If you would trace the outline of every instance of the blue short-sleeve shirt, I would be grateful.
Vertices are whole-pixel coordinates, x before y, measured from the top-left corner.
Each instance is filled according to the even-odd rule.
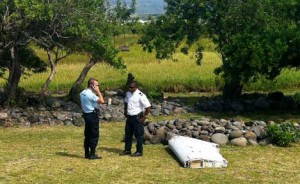
[[[97,102],[99,98],[96,94],[93,93],[91,89],[86,89],[84,90],[80,93],[80,97],[81,105],[83,113],[89,113],[93,112],[94,109],[99,107],[98,102]]]

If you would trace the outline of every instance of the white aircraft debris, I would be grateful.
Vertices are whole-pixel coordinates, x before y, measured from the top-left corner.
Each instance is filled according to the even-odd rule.
[[[181,136],[174,136],[174,137],[170,139],[168,143],[170,148],[175,154],[181,162],[182,163],[184,167],[195,168],[220,168],[227,167],[228,163],[228,161],[227,160],[223,158],[219,151],[218,144],[208,142],[193,138]]]

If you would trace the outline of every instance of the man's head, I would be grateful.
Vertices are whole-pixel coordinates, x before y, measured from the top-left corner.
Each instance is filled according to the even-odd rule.
[[[88,81],[88,85],[87,86],[88,88],[92,88],[92,86],[98,86],[99,85],[97,80],[94,78],[90,78]]]
[[[137,83],[135,81],[131,81],[133,82],[130,82],[128,86],[129,90],[131,93],[135,92],[138,87]]]

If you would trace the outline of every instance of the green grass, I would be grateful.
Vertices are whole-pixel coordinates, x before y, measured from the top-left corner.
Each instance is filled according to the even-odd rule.
[[[281,73],[282,74],[278,76],[272,81],[261,78],[258,82],[249,84],[245,86],[245,89],[249,91],[261,91],[265,92],[276,91],[282,91],[288,94],[293,94],[298,91],[299,93],[300,89],[300,70],[298,69],[293,68],[291,69],[283,69]]]
[[[126,71],[121,71],[113,68],[103,63],[96,64],[89,73],[87,78],[92,77],[96,77],[100,82],[103,89],[114,89],[118,88],[126,83],[127,74],[131,72],[144,88],[165,91],[172,91],[174,92],[192,90],[206,90],[211,91],[216,89],[215,84],[215,76],[211,74],[215,68],[221,64],[216,54],[212,52],[206,52],[204,55],[205,59],[203,66],[199,66],[195,63],[195,59],[181,54],[176,54],[175,56],[178,60],[178,62],[168,61],[157,61],[152,54],[143,52],[141,47],[135,46],[131,48],[134,55],[129,52],[125,53],[121,53],[123,56],[127,67]],[[58,65],[56,75],[49,87],[51,91],[63,90],[68,91],[70,87],[76,80],[85,64],[78,62],[76,57],[73,56],[66,61]],[[49,75],[49,71],[45,73],[34,74],[25,79],[21,78],[20,86],[30,91],[39,91],[42,85]],[[87,58],[80,56],[82,61],[87,61]],[[70,59],[74,57],[74,61]]]
[[[124,143],[120,141],[122,139],[124,131],[124,123],[103,123],[100,129],[101,134],[100,142],[97,152],[103,156],[103,160],[87,160],[83,158],[83,127],[64,127],[60,126],[50,127],[46,127],[42,126],[30,128],[4,128],[0,129],[0,183],[10,184],[11,183],[104,183],[145,183],[149,184],[166,183],[240,183],[297,183],[300,179],[299,171],[300,169],[300,159],[298,159],[300,150],[300,145],[284,148],[268,146],[249,147],[233,147],[229,146],[221,148],[222,155],[228,160],[229,164],[228,168],[216,169],[197,169],[183,168],[180,163],[167,146],[161,145],[144,145],[144,156],[139,158],[123,157],[117,155],[123,149]]]
[[[138,35],[126,35],[126,40],[125,44],[130,47],[130,52],[120,52],[119,55],[124,59],[127,69],[122,71],[114,69],[104,63],[100,63],[93,67],[86,78],[95,77],[101,82],[102,89],[116,89],[125,84],[128,73],[132,73],[141,84],[144,89],[149,90],[169,92],[183,92],[194,91],[219,92],[223,84],[222,80],[214,75],[214,69],[222,64],[218,54],[214,51],[214,46],[210,40],[201,38],[200,42],[206,46],[203,61],[201,66],[196,64],[196,59],[193,55],[193,50],[188,56],[177,52],[174,56],[177,62],[170,60],[157,60],[154,53],[150,53],[144,52],[141,46],[137,44]],[[273,82],[262,78],[257,82],[244,85],[245,92],[259,92],[282,91],[286,93],[293,94],[300,91],[300,71],[295,69],[284,69],[281,75],[277,77]],[[57,73],[54,79],[49,86],[50,91],[62,91],[67,92],[77,79],[85,64],[88,60],[87,56],[78,54],[74,54],[63,60],[57,67]],[[20,86],[29,91],[39,91],[49,75],[49,71],[44,73],[31,75],[21,79]],[[116,37],[116,47],[123,45],[123,36]],[[43,51],[36,49],[36,51],[41,58],[45,60],[47,57]],[[4,85],[4,79],[0,80],[0,84]]]

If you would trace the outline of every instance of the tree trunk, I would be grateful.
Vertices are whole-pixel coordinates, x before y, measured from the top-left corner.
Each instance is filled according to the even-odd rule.
[[[9,103],[16,98],[17,90],[18,86],[22,73],[22,67],[20,63],[20,59],[18,54],[18,50],[14,47],[13,46],[10,50],[11,59],[11,63],[9,67],[9,76],[7,82],[6,91],[7,97],[7,101],[5,102]]]
[[[73,85],[69,92],[69,97],[70,95],[71,100],[76,102],[79,103],[79,100],[78,95],[81,89],[82,88],[80,88],[88,73],[93,66],[97,63],[97,59],[93,57],[89,60],[89,61],[85,66],[79,76],[75,83]]]
[[[223,91],[223,95],[225,98],[234,99],[235,99],[241,96],[243,87],[241,84],[230,82],[232,83],[226,82],[225,83]]]
[[[41,90],[41,94],[46,95],[46,94],[48,90],[49,85],[53,79],[56,73],[56,65],[53,60],[50,52],[48,51],[47,50],[47,54],[50,65],[51,70],[50,74],[47,79]]]

